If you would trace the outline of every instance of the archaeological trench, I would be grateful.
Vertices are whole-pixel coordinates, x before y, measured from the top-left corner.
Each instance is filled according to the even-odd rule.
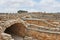
[[[4,14],[6,13],[1,13],[0,16],[0,40],[17,40],[15,39],[16,37],[12,35],[14,35],[18,36],[22,38],[24,39],[22,40],[60,40],[60,14],[58,13],[59,14],[55,13],[56,14],[49,13],[51,14],[47,13],[37,13],[33,14],[35,13],[31,13],[27,14],[29,13],[15,14],[6,14],[8,13]],[[21,40],[20,38],[19,40]],[[14,37],[15,37],[15,38],[14,39]]]

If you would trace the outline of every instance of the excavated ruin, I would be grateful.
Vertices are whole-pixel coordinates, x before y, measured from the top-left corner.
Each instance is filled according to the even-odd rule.
[[[51,23],[46,20],[42,19],[31,19],[33,18],[29,19],[30,18],[24,20],[29,24],[28,29],[27,35],[30,36],[31,36],[39,40],[60,40],[59,36],[60,38],[60,30],[59,26],[60,24],[59,24],[60,22],[56,21],[51,21],[53,22],[57,22],[55,23]],[[57,24],[59,25],[55,25],[56,24]]]
[[[1,25],[1,30],[0,28],[1,32],[0,31],[1,35],[1,37],[0,40],[2,37],[2,40],[13,40],[12,35],[16,35],[21,37],[25,37],[26,32],[26,28],[24,24],[23,25],[20,19],[18,20],[19,19],[16,20],[12,20],[14,21],[10,20],[2,22],[1,21],[0,27]]]
[[[11,35],[15,34],[19,36],[24,37],[26,32],[26,28],[23,24],[19,23],[15,23],[17,24],[14,24],[9,27],[5,30],[5,33],[11,34]]]
[[[48,19],[50,20],[43,19],[31,18],[25,16],[20,18],[15,19],[11,19],[3,21],[0,21],[0,40],[15,40],[14,37],[15,35],[19,36],[19,39],[21,36],[23,39],[24,40],[60,40],[60,21],[52,20]],[[13,35],[14,35],[14,36],[13,37]],[[17,37],[15,37],[15,38],[16,38]],[[18,38],[17,38],[17,39],[18,39]]]

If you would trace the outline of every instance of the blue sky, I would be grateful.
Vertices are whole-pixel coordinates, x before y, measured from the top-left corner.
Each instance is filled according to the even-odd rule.
[[[48,12],[60,12],[60,0],[0,0],[0,12],[5,12],[6,14],[6,12],[10,13],[14,13],[18,11],[19,10],[26,10],[30,12],[34,12],[32,11],[37,12],[37,11],[40,12],[45,12],[43,11]]]

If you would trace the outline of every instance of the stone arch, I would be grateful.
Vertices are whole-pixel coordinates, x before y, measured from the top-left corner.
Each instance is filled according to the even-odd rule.
[[[22,21],[21,20],[17,21],[19,20],[13,20],[15,21],[8,22],[7,26],[6,24],[6,30],[5,28],[4,32],[12,35],[15,34],[19,36],[24,37],[26,34],[26,27]]]

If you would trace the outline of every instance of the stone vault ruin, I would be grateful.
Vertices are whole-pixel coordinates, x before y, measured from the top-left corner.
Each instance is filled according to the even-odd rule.
[[[0,27],[1,28],[1,38],[2,38],[1,40],[4,39],[4,40],[12,40],[11,36],[14,34],[18,35],[18,36],[24,37],[26,32],[26,28],[25,25],[23,23],[20,19],[17,19],[17,20],[8,20],[9,21],[1,22]],[[7,38],[5,39],[5,36],[7,36]],[[8,37],[10,33],[10,37]],[[5,34],[4,36],[3,34]],[[7,35],[8,34],[8,35]]]

